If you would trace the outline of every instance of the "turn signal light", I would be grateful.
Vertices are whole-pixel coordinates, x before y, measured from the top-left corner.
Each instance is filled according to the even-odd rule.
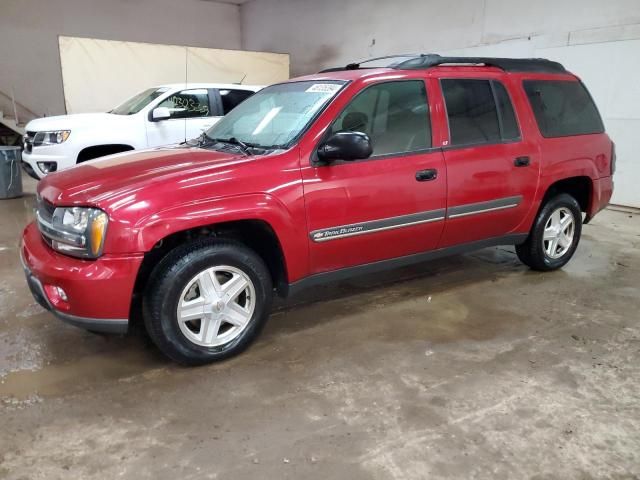
[[[91,250],[93,256],[98,256],[101,252],[102,249],[107,222],[107,215],[104,213],[99,213],[93,220],[91,227],[91,234],[90,238]]]

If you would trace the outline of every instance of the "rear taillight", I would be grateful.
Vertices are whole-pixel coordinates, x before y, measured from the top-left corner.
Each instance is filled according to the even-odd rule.
[[[610,164],[611,175],[615,174],[616,162],[616,158],[615,143],[612,142],[612,146]]]

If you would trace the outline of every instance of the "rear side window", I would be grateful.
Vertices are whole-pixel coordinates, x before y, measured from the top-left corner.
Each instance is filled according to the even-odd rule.
[[[441,83],[447,110],[448,121],[452,145],[457,145],[500,142],[500,136],[497,110],[489,80],[449,79],[443,79]]]
[[[234,108],[240,103],[255,93],[247,90],[221,89],[219,91],[223,109],[223,114],[225,115]]]
[[[373,150],[372,156],[399,154],[424,150],[431,146],[431,131],[426,90],[423,80],[411,80],[380,83],[369,87],[359,93],[343,111],[331,126],[330,133],[342,131],[356,131],[366,133],[371,139]]]
[[[604,133],[604,127],[598,111],[592,99],[583,84],[577,81],[552,81],[524,80],[523,85],[533,110],[541,134],[545,137],[558,137],[599,133]]]

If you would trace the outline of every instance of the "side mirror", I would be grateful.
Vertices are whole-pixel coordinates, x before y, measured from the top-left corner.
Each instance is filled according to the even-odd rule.
[[[158,107],[153,110],[152,115],[152,119],[153,121],[157,121],[164,120],[170,118],[171,114],[169,108],[165,107]]]
[[[330,136],[327,141],[320,145],[318,149],[318,159],[324,162],[329,162],[337,160],[351,161],[361,159],[365,159],[371,156],[373,150],[369,136],[365,133],[350,131],[338,132]]]

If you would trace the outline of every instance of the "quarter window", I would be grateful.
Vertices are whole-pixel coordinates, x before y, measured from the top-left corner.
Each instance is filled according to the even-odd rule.
[[[598,111],[588,92],[582,83],[577,81],[551,81],[525,80],[523,84],[533,110],[539,129],[544,137],[556,137],[600,133],[604,132],[604,127]]]
[[[370,137],[373,148],[373,156],[396,154],[425,150],[431,146],[431,132],[425,83],[421,80],[409,81],[387,82],[371,86],[357,95],[334,122],[330,129],[330,134],[342,131],[356,131],[366,133]]]
[[[169,109],[171,119],[178,119],[210,116],[210,110],[209,97],[207,89],[193,89],[181,91],[170,96],[159,104],[158,107],[165,107]]]

